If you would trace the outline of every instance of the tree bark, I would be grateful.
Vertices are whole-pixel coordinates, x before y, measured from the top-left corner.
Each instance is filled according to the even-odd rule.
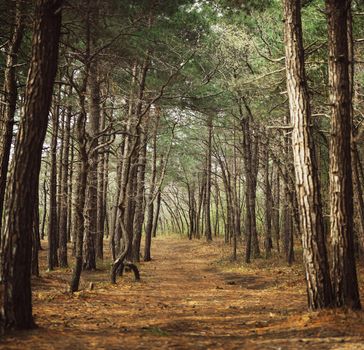
[[[150,186],[149,191],[147,199],[147,215],[145,231],[145,238],[144,257],[144,261],[151,261],[151,251],[152,231],[153,227],[154,207],[154,194],[156,185],[157,171],[157,133],[159,122],[159,113],[158,113],[154,122],[153,135],[153,143],[152,164]]]
[[[211,114],[208,118],[207,123],[208,133],[207,148],[206,165],[205,169],[206,173],[206,187],[204,207],[205,207],[205,236],[207,241],[212,241],[211,215],[211,178],[212,156],[212,144],[213,122]]]
[[[330,209],[332,256],[332,267],[331,274],[335,305],[339,307],[344,306],[354,309],[361,309],[358,287],[354,249],[353,214],[353,197],[351,148],[352,126],[352,93],[350,85],[348,31],[351,25],[348,20],[350,13],[350,0],[326,0],[326,8],[328,20],[329,75],[330,91],[331,117],[330,168]]]
[[[303,257],[306,274],[308,305],[310,309],[317,309],[332,306],[332,296],[327,255],[323,229],[322,206],[314,145],[311,130],[311,112],[304,65],[304,55],[302,39],[301,4],[299,0],[284,0],[286,61],[287,83],[291,120],[293,125],[292,142],[295,170],[296,184],[302,230]]]
[[[269,179],[269,144],[267,139],[263,146],[263,167],[264,175],[263,173],[264,179],[264,192],[265,222],[265,240],[264,244],[265,248],[266,258],[270,258],[272,247],[272,200],[271,185]]]
[[[50,186],[49,212],[48,233],[48,270],[51,271],[58,266],[57,244],[58,234],[58,226],[57,193],[57,142],[59,123],[59,105],[60,92],[61,88],[59,87],[58,95],[58,99],[53,103],[55,104],[52,119],[52,128],[51,149],[51,153]]]
[[[85,221],[84,213],[86,200],[86,193],[88,173],[88,167],[89,167],[85,134],[85,128],[86,114],[85,112],[81,112],[78,118],[76,128],[76,135],[79,151],[78,179],[76,193],[76,197],[74,209],[75,213],[75,234],[76,238],[75,251],[75,265],[70,285],[70,291],[74,292],[78,291],[83,264],[83,251],[84,243]],[[82,105],[85,102],[81,102]]]
[[[25,95],[24,112],[21,118],[14,156],[14,171],[9,186],[10,197],[6,214],[6,223],[3,250],[3,261],[1,313],[1,328],[9,328],[27,329],[34,326],[32,311],[31,280],[31,259],[34,209],[38,187],[42,148],[46,132],[54,80],[56,75],[58,56],[58,47],[61,24],[61,12],[62,0],[37,0],[36,5],[33,32],[31,61],[28,76]]]
[[[147,137],[145,128],[143,127],[141,131],[140,140],[140,147],[138,164],[137,183],[136,198],[135,196],[136,203],[134,221],[134,226],[133,230],[134,232],[132,246],[132,261],[136,262],[140,262],[140,247],[141,243],[142,233],[144,218],[145,206],[144,202],[145,188],[145,175],[146,163],[147,141]]]
[[[105,209],[106,203],[105,191],[106,165],[106,150],[104,150],[99,154],[99,158],[97,166],[97,209],[97,219],[96,250],[96,257],[103,260],[103,246],[105,226],[105,217],[106,213]],[[104,130],[106,125],[106,120],[105,111],[102,109],[101,114],[100,130]],[[100,143],[104,144],[106,140],[102,136]]]
[[[86,215],[85,225],[84,260],[84,264],[83,268],[86,270],[92,270],[96,269],[96,242],[98,234],[97,230],[98,204],[97,200],[98,196],[97,190],[98,188],[98,164],[99,156],[97,151],[95,152],[92,150],[96,149],[99,143],[97,136],[100,130],[100,118],[101,114],[100,105],[100,83],[98,75],[98,64],[96,60],[90,64],[90,67],[88,83],[90,97],[89,102],[90,115],[89,120],[89,131],[91,139],[89,147],[90,152],[89,163],[89,172],[87,186]]]
[[[162,198],[162,194],[161,190],[159,190],[156,199],[156,206],[153,221],[152,232],[152,236],[155,237],[157,236],[158,223],[160,215],[160,211]]]
[[[272,229],[273,233],[276,243],[276,247],[278,254],[280,251],[280,179],[278,165],[276,169],[274,172],[274,181],[273,194],[274,192],[273,199],[273,208]]]
[[[60,185],[60,194],[59,203],[60,207],[59,228],[59,265],[64,268],[68,266],[67,252],[68,230],[68,211],[69,181],[69,155],[70,147],[71,127],[72,109],[70,105],[67,109],[67,113],[65,117],[66,118],[64,126],[63,141],[63,154],[61,167],[62,177],[62,181]],[[70,93],[73,92],[71,88]]]
[[[18,92],[17,94],[16,69],[17,59],[23,36],[24,28],[23,2],[19,0],[15,2],[14,28],[7,48],[6,65],[4,75],[4,87],[5,103],[4,114],[0,121],[0,194],[0,233],[2,230],[2,223],[4,200],[6,187],[10,153],[13,136],[14,119],[16,108]]]

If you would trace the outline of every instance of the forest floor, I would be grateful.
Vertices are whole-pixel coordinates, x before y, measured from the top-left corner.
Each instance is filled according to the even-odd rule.
[[[10,333],[0,341],[0,349],[206,349],[364,349],[364,312],[327,311],[307,313],[303,272],[300,263],[288,268],[281,259],[258,259],[249,266],[229,262],[227,248],[220,242],[208,244],[202,241],[190,241],[170,237],[156,239],[153,243],[153,262],[140,264],[141,282],[134,282],[130,273],[119,279],[117,285],[110,285],[108,281],[108,266],[105,262],[98,271],[83,273],[81,291],[72,295],[67,292],[71,269],[43,272],[41,278],[34,279],[34,312],[38,328],[31,331]],[[361,295],[364,300],[364,271],[361,267]],[[43,250],[41,262],[45,263],[45,254]],[[90,291],[91,281],[94,287]]]

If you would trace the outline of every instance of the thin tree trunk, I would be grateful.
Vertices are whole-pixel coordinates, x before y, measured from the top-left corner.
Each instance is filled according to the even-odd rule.
[[[137,181],[136,202],[134,221],[134,229],[133,227],[134,234],[132,244],[132,261],[136,262],[140,262],[140,248],[142,235],[142,231],[144,219],[144,215],[145,207],[144,203],[145,187],[145,177],[146,161],[147,141],[147,137],[145,128],[141,129],[140,143],[141,141],[140,147],[138,165]]]
[[[75,146],[74,144],[75,128],[73,124],[72,129],[72,136],[70,140],[70,145],[69,174],[69,178],[68,201],[68,211],[67,218],[68,216],[67,229],[67,242],[75,242],[74,235],[74,230],[73,219],[74,215],[73,210],[73,195],[74,197],[73,191],[74,185],[73,187],[74,171],[74,160]]]
[[[36,202],[34,208],[33,232],[32,258],[32,275],[35,276],[39,277],[39,261],[40,239],[40,230],[39,209],[39,188],[36,194]]]
[[[68,266],[67,253],[68,229],[68,212],[69,180],[69,153],[70,147],[71,127],[72,109],[69,105],[65,119],[63,137],[63,154],[61,167],[60,171],[62,172],[62,180],[60,188],[60,195],[59,199],[60,205],[59,230],[59,265],[64,268]],[[72,91],[70,89],[70,94]]]
[[[60,87],[57,95],[58,99],[53,103],[55,104],[54,111],[52,119],[52,129],[51,152],[50,151],[51,158],[50,181],[50,190],[49,211],[48,234],[48,270],[51,271],[58,266],[57,244],[58,234],[58,226],[57,193],[57,139],[58,135],[59,115],[59,105],[60,91],[61,87]]]
[[[2,223],[4,200],[6,187],[10,153],[13,137],[14,118],[16,109],[17,97],[18,95],[16,77],[16,69],[17,59],[23,36],[24,26],[24,16],[23,11],[24,3],[20,0],[15,1],[14,27],[7,49],[6,63],[4,75],[4,87],[5,103],[4,114],[0,120],[0,193],[0,233],[2,230]]]
[[[211,184],[212,150],[212,139],[213,125],[212,116],[208,116],[207,126],[208,128],[208,137],[207,148],[206,167],[205,169],[206,173],[206,187],[204,208],[205,212],[205,236],[207,241],[212,241],[211,215]]]
[[[274,191],[273,202],[273,211],[272,228],[274,236],[276,243],[276,247],[278,254],[280,251],[280,181],[279,170],[278,167],[274,173],[274,186],[273,193]]]
[[[79,151],[79,164],[77,173],[78,177],[76,193],[76,199],[74,208],[75,214],[75,234],[76,238],[75,251],[75,265],[70,285],[70,291],[74,292],[78,291],[83,264],[83,253],[85,225],[84,210],[85,210],[88,169],[89,166],[86,148],[85,133],[84,125],[86,117],[86,113],[81,112],[77,122],[77,132],[76,132]]]
[[[42,188],[43,190],[43,215],[42,222],[41,235],[41,239],[44,240],[45,236],[46,225],[47,215],[47,198],[48,198],[47,194],[48,190],[47,187],[48,169],[48,165],[46,165],[45,170],[43,184]]]
[[[153,238],[157,236],[157,232],[159,217],[161,205],[162,195],[161,190],[159,190],[157,195],[156,202],[156,206],[153,221],[152,234]]]
[[[159,113],[157,114],[158,118],[154,121],[153,138],[153,150],[151,164],[152,164],[150,185],[149,192],[147,199],[147,217],[145,231],[145,238],[144,257],[144,261],[151,261],[151,251],[152,231],[153,227],[154,207],[154,194],[156,185],[157,169],[157,134],[159,122]]]
[[[96,257],[103,260],[103,247],[105,224],[105,204],[104,200],[105,196],[104,192],[105,176],[105,161],[106,155],[104,150],[99,156],[97,167],[97,209],[98,207],[97,216],[97,224],[96,247]],[[104,130],[106,124],[105,115],[105,111],[101,111],[101,117],[100,130]],[[101,139],[101,145],[106,141],[103,136]]]
[[[88,87],[90,95],[89,104],[90,113],[89,124],[89,132],[92,139],[90,143],[89,171],[87,185],[86,213],[85,228],[84,257],[84,264],[83,268],[86,270],[92,270],[96,269],[96,242],[98,233],[97,230],[98,204],[97,199],[98,195],[97,191],[98,177],[98,164],[99,156],[97,151],[94,151],[97,147],[99,143],[97,136],[100,130],[100,117],[101,113],[100,108],[100,83],[98,75],[98,65],[96,60],[90,64],[90,70],[88,82],[89,86]]]
[[[264,193],[265,199],[264,203],[265,211],[265,240],[264,244],[265,248],[266,258],[269,258],[271,254],[272,244],[272,200],[271,185],[269,179],[269,143],[267,139],[263,147],[263,167],[264,175],[263,173],[264,179]]]

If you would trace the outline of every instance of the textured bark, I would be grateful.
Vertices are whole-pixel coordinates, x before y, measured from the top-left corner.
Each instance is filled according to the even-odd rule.
[[[130,246],[126,256],[126,260],[132,260],[132,243],[134,235],[133,226],[135,214],[135,208],[136,204],[135,200],[137,181],[138,159],[138,155],[136,150],[131,157],[131,165],[129,171],[129,179],[126,187],[125,210],[123,220],[128,237],[128,241],[130,241]],[[139,131],[136,137],[138,138],[136,149],[139,149],[140,145],[140,138]],[[122,244],[125,245],[125,244],[122,240]]]
[[[284,178],[287,181],[284,181],[283,192],[282,215],[283,228],[284,248],[285,255],[287,264],[290,266],[294,261],[295,258],[294,253],[294,232],[293,221],[295,204],[295,189],[291,186],[291,182],[287,179],[295,178],[295,171],[292,167],[292,141],[288,135],[285,135],[283,139],[284,145],[284,152],[286,163],[283,167]],[[284,119],[284,123],[288,126],[291,122],[290,115],[286,115]]]
[[[97,136],[100,130],[100,117],[101,113],[100,106],[100,84],[98,76],[98,70],[97,61],[90,63],[89,84],[89,92],[90,96],[89,101],[89,108],[90,112],[88,130],[91,138],[89,163],[89,172],[87,186],[86,217],[85,223],[84,262],[83,268],[86,270],[92,270],[96,269],[96,244],[98,232],[97,233],[98,200],[97,202],[98,195],[97,191],[98,185],[98,152],[93,151],[99,144]]]
[[[305,74],[302,38],[301,9],[301,4],[299,0],[284,0],[286,61],[287,85],[289,99],[291,120],[293,125],[292,142],[295,170],[296,184],[302,231],[303,256],[306,275],[308,302],[309,309],[317,309],[327,307],[332,304],[332,296],[327,255],[323,229],[322,206],[314,146],[311,131],[311,115],[309,98]]]
[[[189,239],[191,240],[195,237],[196,233],[196,209],[195,188],[195,184],[193,181],[190,185],[187,181],[188,196],[189,218]]]
[[[221,170],[224,187],[225,191],[226,209],[225,232],[225,243],[229,243],[231,239],[231,235],[233,231],[233,214],[232,195],[229,172],[227,168],[226,163],[222,160],[220,156],[218,156],[217,159],[219,163]],[[221,207],[223,207],[223,205],[221,202]]]
[[[273,198],[273,212],[272,225],[272,229],[276,244],[276,248],[279,253],[280,251],[280,182],[279,169],[275,167],[274,176]]]
[[[282,204],[282,220],[284,244],[284,249],[286,261],[289,266],[294,262],[294,237],[293,230],[292,209],[290,205],[290,189],[285,182],[284,189],[284,200]]]
[[[218,169],[217,164],[215,164],[215,169],[214,185],[215,191],[214,195],[215,213],[214,229],[214,233],[215,237],[220,236],[220,210],[219,206],[220,190],[218,183],[218,177],[217,173]],[[240,227],[240,219],[241,219],[239,214],[239,229]],[[239,213],[240,215],[240,211],[239,209]],[[239,208],[240,210],[240,205]]]
[[[0,193],[0,218],[3,218],[3,211],[4,199],[6,187],[10,153],[13,136],[14,119],[16,108],[17,96],[16,67],[18,54],[22,40],[24,28],[23,5],[22,1],[19,0],[15,2],[14,28],[7,48],[6,65],[4,75],[4,103],[5,101],[4,113],[1,117],[0,122]],[[0,220],[0,233],[2,230],[2,220]]]
[[[120,251],[116,252],[116,258],[113,262],[110,273],[111,283],[116,283],[116,278],[117,272],[123,270],[124,266],[128,265],[134,272],[137,280],[140,275],[136,266],[126,260],[127,256],[131,251],[132,246],[132,242],[130,239],[130,234],[128,233],[124,223],[126,207],[126,202],[127,190],[131,166],[131,158],[136,146],[132,141],[130,137],[126,136],[125,141],[123,158],[122,163],[121,179],[120,183],[121,183],[119,196],[118,207],[116,222],[116,231],[120,232],[123,244]],[[130,133],[132,126],[132,119],[129,118],[127,129]],[[115,236],[117,236],[117,232],[115,232]]]
[[[74,216],[73,207],[73,199],[74,193],[73,188],[74,188],[73,184],[74,176],[74,170],[75,148],[75,127],[73,124],[72,131],[72,136],[70,141],[69,170],[69,178],[68,201],[68,212],[67,217],[68,215],[67,226],[67,241],[70,242],[72,241],[74,243],[75,239],[74,238],[74,229],[73,220]]]
[[[43,195],[43,213],[42,222],[41,235],[41,239],[44,240],[45,236],[46,225],[47,213],[47,207],[48,189],[47,185],[48,173],[48,165],[46,164],[44,175],[43,186],[42,185]]]
[[[257,229],[256,218],[256,204],[257,180],[259,165],[259,143],[258,139],[256,135],[252,135],[252,146],[251,144],[252,150],[252,175],[250,191],[249,191],[251,207],[250,206],[251,214],[251,220],[252,242],[252,249],[253,257],[256,258],[260,257],[260,251],[258,235]],[[252,120],[252,116],[249,107],[248,110]]]
[[[113,262],[110,274],[111,283],[114,284],[116,283],[116,277],[118,272],[122,273],[125,266],[129,267],[134,273],[136,281],[140,279],[140,274],[138,269],[137,266],[130,262],[126,260],[127,255],[128,253],[131,249],[132,242],[129,240],[129,236],[124,225],[123,221],[119,217],[119,222],[121,227],[122,237],[124,244],[122,251],[119,254],[114,262]]]
[[[247,116],[243,117],[242,107],[240,107],[241,127],[243,134],[243,140],[242,144],[245,174],[245,199],[246,203],[245,212],[245,231],[246,243],[245,262],[250,264],[251,257],[257,258],[260,254],[256,223],[256,192],[258,168],[258,140],[253,134],[251,126],[252,118],[252,113],[244,97],[243,100],[247,112]]]
[[[106,176],[106,155],[104,150],[99,156],[98,166],[97,173],[98,171],[97,182],[97,209],[98,207],[97,216],[97,224],[96,247],[96,255],[98,259],[103,259],[103,245],[105,226],[106,204],[106,190],[105,186]],[[104,130],[106,123],[104,109],[101,114],[100,130]],[[103,136],[101,139],[101,144],[104,144],[106,140]]]
[[[104,160],[105,166],[104,164],[105,174],[103,184],[103,213],[102,211],[104,218],[104,229],[103,227],[104,232],[103,236],[108,239],[109,237],[110,228],[109,223],[109,217],[108,212],[109,214],[108,205],[108,201],[109,195],[108,197],[109,181],[109,171],[110,157],[110,153],[108,152],[105,157]]]
[[[122,179],[122,172],[123,168],[121,163],[120,161],[117,167],[117,175],[116,182],[117,186],[116,191],[116,195],[114,200],[115,202],[112,213],[112,220],[110,229],[111,231],[110,240],[109,238],[112,258],[112,260],[116,260],[116,254],[117,246],[119,242],[120,238],[120,236],[117,231],[119,231],[118,228],[117,224],[118,210],[118,205],[121,193]],[[120,151],[119,158],[122,159],[124,152],[124,143],[123,141],[120,147]]]
[[[142,235],[142,231],[144,219],[145,205],[144,201],[145,189],[145,174],[146,162],[147,140],[147,136],[144,127],[141,131],[140,140],[141,145],[140,146],[138,165],[136,198],[135,199],[136,203],[134,221],[134,226],[133,230],[134,232],[132,244],[132,261],[136,262],[140,262],[140,248]]]
[[[33,230],[33,234],[32,255],[32,268],[31,266],[32,275],[35,276],[39,277],[39,251],[41,247],[40,242],[40,229],[39,208],[39,190],[37,190],[36,193],[36,197],[34,209]]]
[[[57,143],[59,119],[59,106],[55,105],[53,114],[52,119],[52,129],[51,152],[50,150],[51,158],[50,181],[49,217],[48,228],[48,270],[51,271],[58,266],[57,243],[58,235],[58,231],[57,188]],[[59,103],[60,91],[59,87],[58,96],[58,100],[54,103]]]
[[[350,0],[326,0],[326,8],[328,19],[329,74],[331,114],[330,171],[330,210],[332,254],[332,267],[331,274],[335,306],[346,306],[356,310],[361,307],[358,289],[354,249],[353,212],[353,191],[351,165],[352,109],[352,93],[350,83],[349,59],[348,30],[351,30],[351,23],[347,24],[350,13]]]
[[[60,192],[59,203],[60,207],[59,226],[59,263],[60,267],[68,267],[67,254],[68,228],[68,211],[69,179],[69,156],[70,146],[71,128],[72,108],[68,107],[67,113],[64,125],[63,142],[63,154],[61,167],[60,171],[62,172],[62,181],[60,185]]]
[[[235,262],[237,259],[237,238],[241,236],[240,221],[240,205],[238,195],[238,188],[237,184],[238,180],[237,161],[237,156],[236,151],[237,147],[236,142],[236,135],[235,126],[234,124],[233,141],[233,161],[232,159],[233,165],[233,177],[232,175],[233,180],[232,189],[230,192],[231,202],[232,200],[233,213],[229,216],[232,217],[232,223],[231,223],[233,230],[233,249],[232,258]]]
[[[251,190],[253,186],[252,179],[253,174],[252,167],[251,141],[250,128],[250,124],[248,118],[242,118],[241,123],[243,134],[243,154],[244,158],[245,180],[245,200],[246,204],[245,211],[245,235],[246,239],[245,262],[249,264],[251,260],[252,240],[252,213],[253,205],[252,201]]]
[[[36,5],[33,32],[31,61],[28,76],[25,95],[24,112],[21,118],[14,156],[14,170],[9,186],[9,201],[6,216],[6,223],[3,247],[3,261],[1,313],[1,327],[6,328],[12,328],[25,329],[33,327],[31,287],[31,262],[34,209],[38,187],[42,148],[47,128],[48,116],[52,96],[53,84],[57,68],[59,39],[61,23],[61,9],[62,1],[54,0],[37,0]]]
[[[57,151],[58,155],[57,160],[57,169],[56,174],[57,182],[56,186],[57,190],[56,199],[57,197],[57,252],[59,253],[60,228],[60,221],[62,201],[62,192],[61,194],[63,179],[63,164],[64,150],[65,140],[64,136],[65,132],[65,124],[66,114],[64,108],[60,107],[60,115],[59,120],[58,133],[57,137],[58,137],[57,143],[59,143]],[[61,106],[62,100],[60,95],[59,102]],[[57,258],[58,262],[60,260]],[[62,88],[62,85],[59,86]]]
[[[153,150],[151,163],[152,163],[151,175],[149,191],[147,199],[147,206],[146,208],[147,212],[147,216],[145,230],[145,238],[144,257],[144,261],[151,261],[151,251],[152,231],[153,227],[154,207],[154,194],[156,185],[157,173],[157,139],[158,119],[156,119],[154,123],[153,134]]]
[[[82,76],[82,80],[80,86],[74,85],[75,90],[78,94],[78,99],[80,110],[76,119],[74,133],[75,131],[75,140],[77,145],[78,155],[77,182],[75,194],[74,209],[74,235],[75,243],[74,247],[75,263],[72,276],[70,283],[70,291],[74,292],[78,291],[84,260],[83,262],[85,227],[85,212],[87,189],[87,183],[89,171],[89,164],[88,141],[86,132],[87,114],[86,99],[88,83],[90,72],[90,44],[91,40],[90,29],[90,20],[91,16],[90,5],[90,1],[88,0],[87,7],[85,33],[85,41],[86,45],[84,59],[85,63]],[[73,80],[70,82],[74,84]]]
[[[70,285],[70,291],[74,292],[78,291],[83,264],[83,254],[85,223],[84,210],[85,210],[88,169],[89,165],[88,160],[86,146],[85,131],[84,126],[86,118],[86,113],[81,112],[78,118],[76,127],[77,129],[76,135],[79,151],[79,164],[77,173],[78,177],[76,193],[76,197],[74,209],[75,213],[75,236],[76,241],[75,248],[75,265]]]
[[[159,222],[161,205],[162,198],[162,194],[161,190],[159,190],[156,199],[156,206],[153,221],[152,232],[152,236],[155,237],[157,236],[158,222]]]
[[[206,175],[206,188],[204,204],[205,224],[205,236],[207,241],[212,241],[211,214],[210,216],[211,206],[211,185],[212,149],[212,137],[213,129],[212,116],[208,116],[207,124],[208,132],[207,146],[206,163],[205,169]]]
[[[138,74],[138,63],[135,61],[133,65],[133,76],[130,89],[128,119],[126,129],[127,133],[124,140],[124,146],[121,167],[120,194],[118,202],[116,227],[113,240],[114,240],[117,254],[123,254],[125,247],[125,234],[128,234],[127,244],[128,242],[128,250],[121,260],[118,260],[120,256],[114,262],[118,264],[123,264],[123,260],[132,258],[133,225],[134,221],[136,185],[136,178],[138,167],[138,150],[140,150],[140,125],[142,122],[142,106],[146,75],[148,67],[147,60],[145,60],[144,64]],[[122,239],[122,248],[118,249],[120,238]]]
[[[354,141],[352,145],[353,149],[352,152],[353,172],[353,176],[354,196],[356,204],[355,207],[359,219],[359,223],[358,240],[360,253],[364,253],[364,202],[362,184],[362,180],[360,174],[360,160],[357,145]]]
[[[264,197],[265,217],[265,240],[264,244],[265,248],[266,258],[270,257],[272,248],[272,200],[271,185],[269,179],[269,150],[268,152],[269,145],[267,140],[263,146],[263,167],[264,175],[263,173],[264,179],[264,191],[265,199]]]

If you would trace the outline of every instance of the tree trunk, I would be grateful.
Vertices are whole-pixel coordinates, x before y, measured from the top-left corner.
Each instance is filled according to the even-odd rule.
[[[140,248],[141,242],[145,208],[144,202],[145,188],[145,177],[146,161],[147,141],[147,137],[145,128],[142,128],[140,138],[140,147],[138,165],[137,182],[136,199],[135,197],[136,203],[134,221],[134,229],[133,227],[134,234],[132,244],[132,261],[136,262],[140,262]]]
[[[83,264],[83,253],[85,225],[85,219],[84,214],[86,199],[86,194],[88,171],[89,166],[87,152],[86,148],[85,131],[84,127],[86,118],[86,112],[81,112],[78,118],[76,128],[76,135],[79,151],[78,179],[77,184],[75,206],[74,205],[75,217],[75,234],[76,238],[75,251],[75,265],[70,285],[70,291],[74,292],[78,291]]]
[[[358,150],[357,145],[354,141],[352,144],[353,150],[352,149],[353,171],[353,178],[354,192],[356,204],[355,207],[358,214],[359,220],[359,226],[360,226],[358,235],[359,245],[359,249],[362,254],[364,251],[364,204],[362,184],[362,180],[360,176],[360,170],[359,172],[360,164],[359,154]]]
[[[118,202],[120,198],[122,182],[122,177],[123,169],[122,162],[119,162],[117,167],[116,188],[116,195],[114,201],[114,206],[112,212],[112,220],[110,229],[111,231],[110,240],[109,238],[112,258],[113,262],[116,258],[116,253],[118,244],[121,236],[117,234],[119,230],[117,226],[118,206]],[[124,141],[120,146],[120,152],[119,156],[122,160],[124,153]]]
[[[283,188],[284,200],[282,207],[283,209],[282,214],[283,228],[284,248],[287,265],[291,266],[295,259],[294,254],[294,242],[293,221],[295,206],[295,191],[292,187],[289,179],[295,176],[294,174],[294,170],[292,167],[292,142],[287,134],[283,137],[285,160],[286,158],[286,163],[283,167],[284,179],[285,179]],[[290,115],[286,115],[284,118],[284,123],[288,126],[291,122]],[[316,167],[317,170],[317,164]]]
[[[43,192],[43,213],[42,222],[41,235],[41,239],[44,240],[45,236],[46,225],[47,215],[47,197],[48,190],[47,186],[48,170],[48,164],[46,164],[45,168],[43,184],[42,188]]]
[[[265,240],[264,244],[265,248],[266,258],[270,258],[272,247],[272,200],[271,185],[269,179],[269,144],[267,139],[263,146],[263,165],[264,175],[263,173],[264,179],[264,190],[265,224]]]
[[[10,328],[27,329],[34,326],[32,311],[31,280],[31,261],[34,207],[36,203],[36,192],[38,188],[42,149],[47,127],[49,109],[51,102],[53,86],[57,68],[58,54],[58,47],[61,23],[61,10],[62,0],[37,0],[34,21],[31,59],[26,88],[24,110],[20,123],[14,155],[14,171],[9,186],[10,197],[6,216],[7,220],[3,248],[3,258],[1,324],[1,328]]]
[[[39,277],[39,251],[41,246],[40,245],[40,229],[39,208],[39,188],[36,193],[36,200],[34,208],[33,232],[32,258],[32,275],[35,276]]]
[[[352,93],[350,83],[349,61],[348,30],[351,30],[351,22],[348,21],[350,13],[350,0],[326,0],[326,8],[328,19],[329,72],[331,115],[330,170],[330,200],[331,208],[330,212],[331,224],[332,264],[331,274],[335,306],[345,306],[355,309],[361,309],[358,286],[354,250],[353,215],[353,194],[351,164],[352,110]]]
[[[212,116],[208,116],[207,126],[208,128],[208,137],[207,148],[206,165],[205,169],[206,173],[206,184],[205,201],[204,205],[205,209],[205,236],[207,241],[212,241],[211,217],[211,183],[212,149],[212,139],[213,125]]]
[[[276,243],[276,247],[278,254],[280,251],[280,179],[278,165],[275,172],[274,170],[274,185],[273,194],[274,192],[273,201],[273,209],[272,228],[274,236]]]
[[[153,220],[152,235],[154,237],[158,236],[157,235],[157,231],[159,218],[161,205],[162,195],[161,190],[159,190],[157,195],[156,202],[156,206]]]
[[[101,114],[100,107],[100,83],[98,75],[98,66],[96,61],[90,64],[89,84],[88,88],[90,93],[89,106],[90,111],[89,116],[89,131],[91,138],[90,146],[89,169],[87,188],[86,211],[84,253],[84,264],[83,268],[86,270],[92,270],[96,269],[96,242],[98,233],[97,230],[98,204],[97,200],[98,168],[98,163],[99,157],[97,151],[94,151],[99,144],[97,136],[100,130],[100,118]]]
[[[284,4],[285,26],[284,24],[285,36],[287,85],[291,119],[293,124],[292,143],[295,168],[296,184],[300,216],[302,224],[302,238],[304,265],[305,266],[308,298],[308,305],[310,309],[317,309],[327,307],[332,304],[332,298],[328,262],[323,229],[322,207],[315,152],[311,130],[311,115],[309,97],[305,75],[303,43],[302,44],[301,4],[299,0],[285,0]]]
[[[153,135],[153,143],[152,164],[150,185],[149,192],[147,199],[147,217],[145,231],[145,238],[144,257],[144,261],[151,261],[151,251],[152,231],[153,227],[154,207],[154,194],[156,185],[157,169],[157,134],[159,122],[159,113],[158,113],[154,122]]]
[[[248,118],[242,118],[241,120],[243,135],[243,153],[244,157],[245,179],[245,201],[246,205],[245,212],[245,233],[246,241],[245,262],[249,264],[251,260],[252,236],[252,208],[253,204],[251,203],[252,199],[251,193],[252,183],[252,162],[251,145],[250,124]]]
[[[68,212],[67,217],[68,215],[67,225],[68,223],[67,232],[67,242],[71,242],[72,240],[73,244],[75,240],[74,237],[74,230],[73,219],[74,215],[73,210],[73,195],[74,197],[73,190],[74,169],[75,147],[75,140],[74,142],[75,136],[75,127],[73,124],[72,129],[72,136],[70,141],[69,170],[69,177],[68,200]]]
[[[4,200],[6,187],[10,153],[13,136],[14,118],[16,109],[17,97],[16,67],[18,54],[21,44],[23,36],[24,26],[23,1],[17,0],[15,3],[14,28],[7,48],[6,65],[4,75],[4,88],[5,104],[4,113],[0,121],[0,194],[0,233],[2,230],[2,223]]]
[[[105,168],[106,164],[105,162],[106,156],[104,149],[99,156],[97,167],[97,209],[98,207],[97,216],[97,220],[96,251],[96,257],[103,260],[103,246],[105,223],[105,195],[104,191],[106,172],[105,174],[106,169]],[[100,130],[104,130],[106,124],[105,115],[104,109],[101,113],[101,117]],[[103,136],[101,139],[101,145],[106,141]]]
[[[72,109],[70,105],[67,110],[66,118],[64,126],[63,141],[63,154],[61,168],[62,176],[62,180],[60,188],[60,194],[59,203],[60,207],[59,228],[59,265],[64,268],[68,266],[67,255],[68,227],[68,214],[69,178],[69,153],[70,147],[71,127]],[[70,89],[70,94],[72,91]]]
[[[58,135],[59,113],[59,105],[60,92],[61,88],[59,87],[58,95],[58,99],[54,102],[55,104],[52,122],[51,156],[50,184],[49,216],[48,229],[48,270],[51,271],[58,266],[57,244],[58,234],[58,222],[57,199],[57,139]]]
[[[252,170],[252,177],[251,181],[252,183],[249,194],[251,198],[250,200],[251,206],[250,208],[251,212],[251,220],[252,242],[252,249],[253,257],[256,258],[260,257],[260,251],[258,235],[257,229],[256,218],[256,208],[257,204],[256,200],[257,184],[257,180],[259,165],[259,142],[257,136],[253,134],[251,138],[252,143],[251,146],[252,162],[251,166]],[[250,109],[248,109],[250,115],[251,114]]]

